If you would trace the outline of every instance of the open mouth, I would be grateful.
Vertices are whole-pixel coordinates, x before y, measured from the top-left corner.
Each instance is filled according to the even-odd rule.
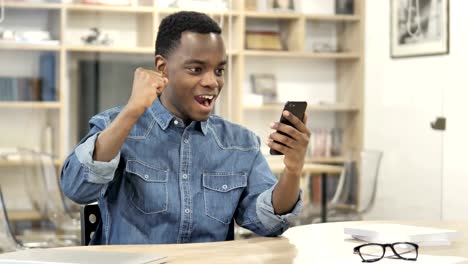
[[[213,95],[198,95],[200,96],[195,96],[195,100],[201,105],[205,107],[210,107],[212,104],[214,100],[215,96]]]

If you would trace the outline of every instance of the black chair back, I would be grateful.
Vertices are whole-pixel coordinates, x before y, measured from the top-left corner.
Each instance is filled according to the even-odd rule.
[[[81,245],[86,246],[88,245],[95,234],[101,221],[101,215],[100,210],[98,204],[89,204],[82,207],[80,212],[81,222]]]

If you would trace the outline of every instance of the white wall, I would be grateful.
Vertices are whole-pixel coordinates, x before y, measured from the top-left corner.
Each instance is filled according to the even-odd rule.
[[[452,0],[450,8],[450,55],[396,59],[390,59],[389,0],[378,1],[366,1],[365,74],[365,148],[382,149],[384,154],[375,209],[368,215],[368,219],[413,219],[468,218],[468,202],[464,196],[468,191],[468,176],[464,164],[465,153],[468,148],[467,132],[468,128],[467,122],[462,120],[463,113],[468,113],[464,100],[468,94],[468,75],[462,71],[467,67],[468,31],[465,26],[468,22],[466,14],[468,7],[468,0]],[[448,119],[448,129],[444,134],[430,129],[429,124],[436,116],[445,115]]]

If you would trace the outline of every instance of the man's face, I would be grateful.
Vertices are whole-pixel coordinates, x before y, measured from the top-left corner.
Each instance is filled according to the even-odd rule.
[[[207,120],[213,108],[215,102],[224,84],[224,74],[226,63],[226,58],[225,47],[221,35],[213,33],[204,34],[189,32],[182,33],[179,46],[171,53],[167,59],[166,72],[167,70],[168,85],[161,95],[161,100],[164,106],[171,112],[185,121],[202,121]]]

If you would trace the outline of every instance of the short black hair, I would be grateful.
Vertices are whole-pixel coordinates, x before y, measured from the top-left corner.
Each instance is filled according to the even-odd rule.
[[[222,31],[218,24],[211,18],[205,14],[191,11],[180,11],[166,17],[161,21],[158,32],[155,45],[155,55],[160,55],[167,58],[171,51],[177,47],[180,43],[181,34],[186,31],[197,33],[212,33],[221,34]]]

